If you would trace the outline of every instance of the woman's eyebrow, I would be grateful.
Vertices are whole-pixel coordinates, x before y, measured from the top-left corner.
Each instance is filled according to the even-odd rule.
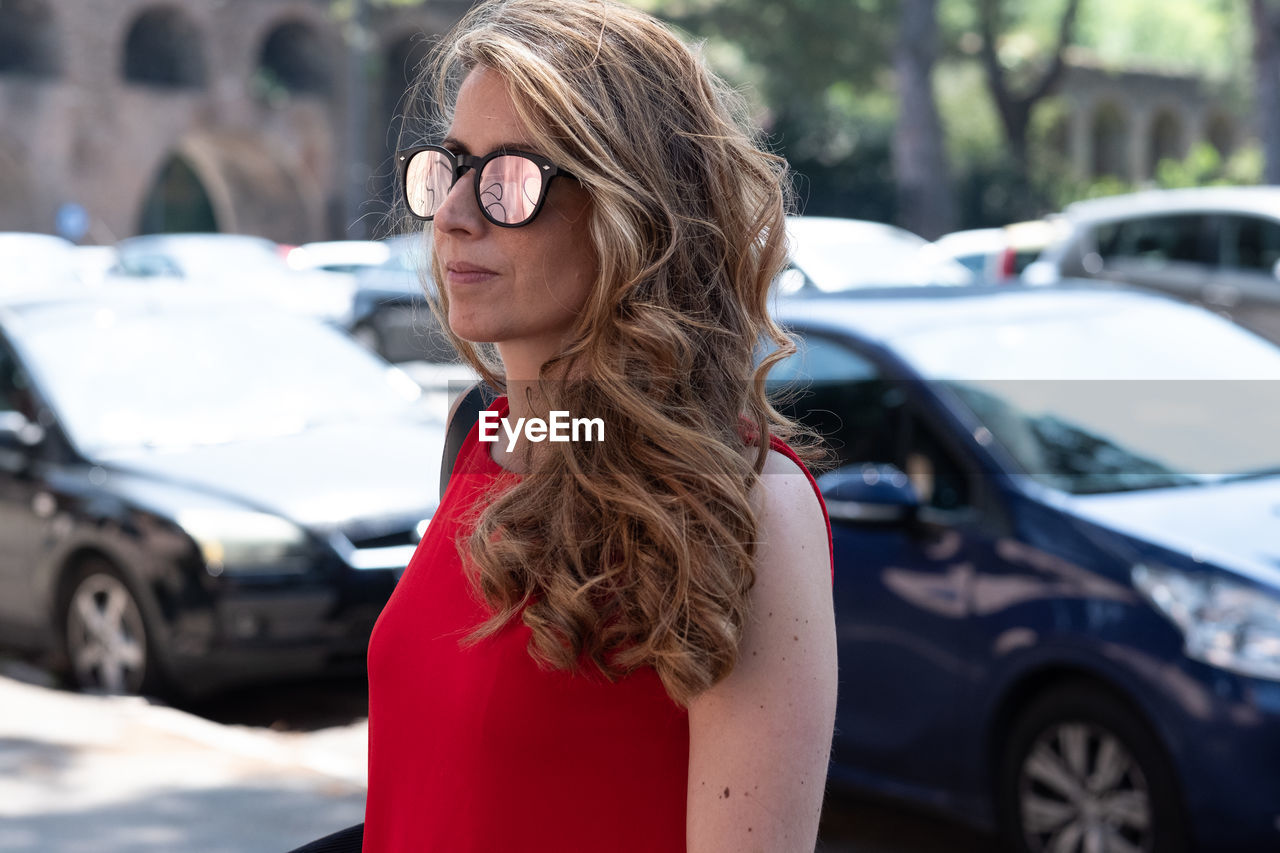
[[[530,143],[523,141],[507,141],[499,144],[491,149],[492,151],[515,150],[536,153]],[[463,154],[471,154],[469,147],[453,136],[448,136],[442,141],[442,146]]]

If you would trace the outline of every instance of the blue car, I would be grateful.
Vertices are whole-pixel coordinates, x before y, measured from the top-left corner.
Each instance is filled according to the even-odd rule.
[[[1280,850],[1280,382],[1280,348],[1206,311],[1160,297],[1109,288],[903,288],[782,302],[775,313],[800,344],[771,374],[789,397],[779,407],[823,433],[838,458],[820,480],[834,529],[840,687],[831,786],[906,799],[1003,832],[1013,849],[1035,853],[1100,853]]]

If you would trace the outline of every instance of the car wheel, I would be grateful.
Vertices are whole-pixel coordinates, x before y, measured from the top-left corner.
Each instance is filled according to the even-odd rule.
[[[1187,848],[1173,767],[1147,724],[1115,696],[1089,682],[1073,681],[1050,689],[1031,703],[1016,721],[1007,738],[998,779],[998,806],[1005,835],[1013,849],[1025,853],[1179,853]]]
[[[103,561],[95,561],[78,570],[72,582],[64,606],[66,652],[74,683],[81,689],[117,694],[133,694],[155,691],[159,684],[146,623],[134,595],[117,570]]]

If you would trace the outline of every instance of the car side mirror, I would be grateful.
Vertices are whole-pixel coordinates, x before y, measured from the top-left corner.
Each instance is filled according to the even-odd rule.
[[[1280,260],[1277,260],[1272,267],[1272,274],[1275,279],[1280,280]]]
[[[893,465],[850,465],[827,473],[816,479],[832,520],[864,524],[904,524],[914,519],[920,506],[919,496],[906,474]]]

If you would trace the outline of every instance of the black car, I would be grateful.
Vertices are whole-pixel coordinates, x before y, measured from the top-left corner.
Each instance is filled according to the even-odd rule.
[[[0,303],[0,643],[61,655],[79,685],[115,692],[179,691],[194,695],[242,681],[342,670],[362,671],[369,633],[435,507],[445,399],[428,399],[414,382],[325,323],[188,288],[121,286],[91,293],[81,289]]]
[[[457,362],[457,356],[427,303],[424,288],[433,289],[436,285],[431,281],[421,235],[406,235],[387,241],[392,255],[379,266],[363,268],[355,273],[356,285],[351,326],[353,335],[367,347],[393,363],[420,361],[439,363]]]

